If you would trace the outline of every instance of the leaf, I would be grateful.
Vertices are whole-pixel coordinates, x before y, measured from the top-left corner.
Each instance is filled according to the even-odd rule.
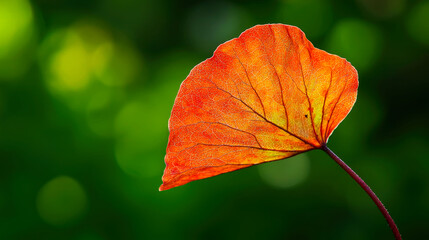
[[[196,66],[182,84],[174,104],[169,122],[170,135],[165,159],[166,165],[160,190],[166,190],[196,180],[206,178],[258,164],[287,158],[314,149],[318,149],[326,144],[331,133],[346,116],[353,106],[357,96],[358,80],[357,72],[351,64],[344,59],[315,48],[306,38],[303,32],[297,27],[280,24],[257,25],[245,31],[237,38],[220,45],[211,57]]]

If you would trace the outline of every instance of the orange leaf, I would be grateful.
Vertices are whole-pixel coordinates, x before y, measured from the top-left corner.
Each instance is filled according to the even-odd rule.
[[[331,133],[346,116],[353,106],[357,96],[358,80],[357,72],[351,64],[344,59],[315,48],[299,28],[282,24],[257,25],[245,31],[237,38],[220,45],[212,57],[197,65],[182,84],[176,99],[169,122],[170,137],[165,158],[166,165],[160,190],[166,190],[195,180],[202,179],[262,163],[287,158],[300,153],[319,148],[326,144]]]

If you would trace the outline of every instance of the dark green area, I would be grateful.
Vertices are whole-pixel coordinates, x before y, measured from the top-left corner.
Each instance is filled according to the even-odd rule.
[[[405,239],[428,239],[429,213],[429,134],[427,66],[429,62],[429,6],[427,1],[388,0],[378,1],[363,0],[349,1],[329,0],[237,1],[112,0],[100,1],[4,0],[0,4],[0,239],[67,239],[88,240],[123,239],[394,239],[381,214],[361,188],[323,152],[313,151],[300,158],[305,164],[291,162],[266,164],[195,182],[164,192],[158,191],[164,166],[163,160],[168,137],[167,123],[176,93],[192,67],[210,56],[218,45],[237,36],[244,30],[257,24],[282,23],[299,26],[315,46],[346,58],[358,69],[360,85],[357,103],[349,115],[334,132],[328,145],[371,186],[389,210]],[[281,166],[289,176],[282,176]],[[287,185],[278,181],[290,181]]]

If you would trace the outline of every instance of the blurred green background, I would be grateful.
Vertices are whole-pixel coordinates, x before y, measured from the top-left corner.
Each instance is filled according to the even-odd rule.
[[[285,160],[246,169],[193,183],[164,192],[158,192],[164,167],[164,157],[168,136],[167,121],[180,84],[195,65],[211,56],[217,46],[256,24],[283,23],[299,26],[315,46],[347,58],[359,71],[360,83],[358,100],[353,110],[331,137],[329,146],[353,168],[375,191],[390,211],[405,239],[429,239],[429,151],[428,127],[429,1],[383,0],[330,1],[326,0],[227,1],[121,0],[33,0],[0,0],[0,239],[65,239],[88,240],[123,239],[393,239],[390,229],[379,211],[362,189],[323,152],[314,151]]]

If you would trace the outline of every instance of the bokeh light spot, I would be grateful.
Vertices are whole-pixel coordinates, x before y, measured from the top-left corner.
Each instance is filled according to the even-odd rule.
[[[331,35],[327,48],[329,52],[333,53],[345,58],[360,71],[366,71],[373,67],[380,55],[382,45],[381,40],[382,40],[380,31],[372,24],[356,19],[342,20],[335,26]]]
[[[37,198],[37,209],[40,216],[43,220],[52,225],[59,226],[67,225],[73,223],[83,216],[87,207],[87,197],[81,185],[73,178],[66,176],[59,176],[46,183],[39,191]]]
[[[143,144],[137,144],[137,141],[133,139],[123,139],[116,144],[115,150],[115,154],[119,167],[126,173],[134,177],[139,178],[148,178],[155,177],[159,176],[162,171],[162,167],[163,161],[159,161],[163,157],[153,151],[148,150]]]
[[[86,50],[80,37],[75,34],[70,32],[66,41],[66,46],[62,49],[57,52],[52,58],[51,69],[53,75],[56,76],[56,81],[52,84],[56,84],[56,87],[61,89],[76,90],[80,90],[87,86],[89,79],[90,75],[89,54]]]
[[[0,80],[14,80],[26,74],[30,67],[33,59],[35,46],[36,26],[34,22],[33,11],[29,1],[25,0],[1,0],[0,3]]]
[[[112,42],[107,41],[100,44],[96,47],[95,48],[92,55],[91,56],[91,67],[93,67],[94,71],[98,74],[102,73],[103,71],[106,67],[108,62],[107,60],[112,58],[112,56],[114,52],[114,47]]]
[[[107,30],[90,21],[81,21],[65,29],[56,31],[48,37],[44,44],[46,59],[41,60],[49,62],[47,79],[52,91],[59,93],[71,91],[81,91],[88,88],[91,82],[96,78],[96,74],[105,69],[109,61],[114,57],[113,53],[114,45]]]
[[[88,100],[86,112],[86,117],[88,125],[93,132],[98,135],[104,137],[110,137],[114,135],[115,117],[123,103],[124,105],[123,99],[124,97],[122,93],[115,92],[108,89],[100,89],[94,93]]]
[[[95,74],[102,83],[108,86],[123,86],[131,82],[135,79],[138,78],[142,71],[143,61],[135,48],[130,44],[125,42],[114,45],[110,44],[102,45],[93,53],[93,63]]]
[[[142,69],[142,63],[141,56],[132,44],[120,36],[114,36],[100,23],[96,21],[86,20],[81,20],[67,28],[58,30],[50,34],[44,42],[41,52],[41,63],[44,68],[46,74],[45,78],[52,92],[58,94],[64,95],[69,92],[82,92],[100,83],[108,87],[117,87],[124,86],[140,76]]]
[[[307,177],[309,173],[310,167],[310,162],[306,154],[300,154],[290,158],[277,161],[270,163],[265,163],[257,166],[262,180],[272,187],[279,188],[289,188],[299,184],[303,182]]]
[[[416,40],[423,44],[427,47],[429,47],[429,11],[429,1],[421,1],[421,2],[414,6],[410,13],[409,19],[408,22],[408,30],[411,36]]]
[[[33,32],[33,15],[31,7],[27,0],[0,0],[0,30],[1,34],[0,41],[0,59],[5,57],[16,52],[20,48],[28,42]]]
[[[166,122],[160,121],[160,114],[156,104],[151,107],[143,101],[135,101],[129,103],[121,110],[116,119],[117,144],[115,149],[116,157],[118,164],[124,172],[136,177],[152,177],[157,176],[162,169],[163,162],[155,160],[161,158],[165,149],[164,140],[161,136],[167,132],[166,126]]]

